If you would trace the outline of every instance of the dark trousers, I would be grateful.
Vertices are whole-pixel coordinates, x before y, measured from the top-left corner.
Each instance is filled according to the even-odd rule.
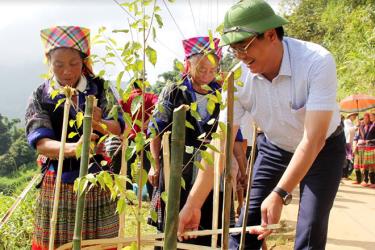
[[[335,196],[337,192],[342,173],[342,168],[345,158],[345,141],[344,134],[343,133],[332,138],[328,138],[324,147],[318,155],[312,166],[300,183],[300,200],[295,245],[295,249],[324,249],[326,244],[329,214],[332,207]],[[283,150],[274,145],[263,135],[259,135],[257,144],[258,148],[258,156],[254,165],[253,182],[250,197],[249,215],[247,225],[259,225],[261,222],[261,214],[260,207],[262,202],[272,191],[283,174],[290,161],[293,154]],[[262,241],[257,241],[257,235],[246,234],[246,238],[245,249],[261,249]],[[241,234],[231,234],[229,245],[230,249],[239,249]],[[240,217],[236,226],[242,226],[242,219],[244,215],[244,209],[242,209]]]

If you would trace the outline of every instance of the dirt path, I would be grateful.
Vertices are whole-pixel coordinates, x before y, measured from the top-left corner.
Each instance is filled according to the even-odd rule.
[[[375,189],[365,188],[358,185],[351,184],[352,181],[343,180],[341,183],[331,212],[327,244],[326,249],[329,250],[375,250]],[[296,198],[293,203],[285,207],[284,206],[282,218],[289,226],[295,228],[298,209],[298,199]],[[294,197],[299,197],[298,190],[295,190]]]

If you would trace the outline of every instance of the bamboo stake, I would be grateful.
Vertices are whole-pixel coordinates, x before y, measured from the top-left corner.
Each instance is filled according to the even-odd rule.
[[[36,174],[32,179],[27,186],[18,197],[11,207],[8,210],[4,215],[0,221],[0,229],[5,225],[17,208],[22,201],[33,186],[35,182],[40,178],[38,177],[42,174]]]
[[[135,241],[137,237],[127,237],[122,239],[116,238],[98,239],[90,240],[86,240],[82,241],[82,247],[92,246],[101,244],[103,246],[112,245],[121,243],[125,245],[126,244],[130,244]],[[185,232],[184,235],[187,236],[204,236],[218,234],[223,234],[223,229],[217,229],[215,230],[202,230]],[[167,235],[164,233],[160,233],[156,234],[142,235],[142,242],[147,242],[159,239],[164,239]],[[259,229],[260,228],[272,230],[280,229],[281,228],[280,224],[271,224],[264,228],[259,225],[246,227],[246,230],[249,231],[255,228]],[[67,243],[57,248],[57,250],[64,250],[72,248],[72,243]],[[242,227],[229,228],[229,233],[238,233],[242,231]],[[162,243],[162,240],[157,242]],[[199,246],[202,247],[204,246]]]
[[[165,190],[169,190],[169,186],[170,170],[170,152],[169,137],[171,132],[169,131],[168,131],[164,133],[162,137],[163,153],[163,166],[164,176]]]
[[[212,229],[214,230],[218,228],[219,212],[219,205],[220,185],[220,165],[219,167],[220,154],[216,152],[214,152],[214,157],[215,155],[214,162],[214,176],[213,197],[213,202]],[[217,243],[218,237],[216,234],[212,236],[211,241],[211,246],[217,248]],[[215,148],[220,148],[220,141],[214,139],[214,144]]]
[[[123,134],[123,138],[121,156],[121,167],[119,175],[122,176],[127,176],[127,167],[128,169],[126,158],[126,151],[128,143],[128,135],[130,131],[130,126],[128,126],[125,130]],[[125,212],[124,212],[119,215],[119,226],[118,237],[120,238],[124,238],[125,234],[124,232],[126,215]],[[120,250],[123,248],[123,244],[118,244],[116,249]],[[121,191],[120,198],[121,199],[125,199],[125,194]],[[126,189],[126,182],[124,188]],[[126,202],[125,205],[126,207]]]
[[[80,167],[80,172],[79,177],[81,178],[87,175],[88,171],[90,149],[90,145],[92,128],[92,119],[94,102],[96,98],[92,95],[87,96],[86,103],[85,112],[83,120],[83,141],[81,154]],[[78,189],[77,196],[77,202],[75,218],[75,224],[73,240],[73,249],[77,250],[81,249],[82,228],[84,209],[85,202],[86,190],[82,190],[82,192]]]
[[[168,193],[168,199],[166,211],[166,222],[165,227],[166,237],[164,243],[164,249],[177,249],[177,238],[178,220],[180,204],[181,180],[183,163],[183,159],[185,148],[185,129],[186,111],[190,108],[186,105],[182,105],[173,111],[173,118],[171,146],[171,165],[174,171],[170,171],[170,177]]]
[[[225,152],[226,156],[225,172],[224,191],[224,202],[223,217],[222,221],[223,225],[222,245],[222,249],[228,249],[228,242],[230,219],[230,214],[232,198],[232,178],[231,171],[232,161],[233,147],[232,138],[233,114],[234,92],[234,76],[233,72],[230,72],[227,83],[228,84],[227,93],[227,115],[226,148]]]
[[[248,212],[250,201],[250,196],[252,181],[252,176],[254,163],[255,159],[256,145],[257,130],[257,126],[255,122],[253,122],[253,131],[251,156],[250,160],[248,176],[247,191],[246,195],[244,213],[242,225],[242,231],[240,243],[240,250],[243,250],[245,245],[246,226],[247,224],[248,216]]]
[[[56,226],[58,213],[59,200],[61,187],[61,180],[62,172],[64,157],[64,152],[67,134],[67,129],[69,118],[69,114],[71,103],[71,99],[74,89],[68,87],[64,87],[64,90],[66,98],[64,105],[64,110],[62,130],[60,149],[59,153],[58,166],[55,184],[54,199],[52,215],[50,223],[49,250],[54,250],[54,243],[56,230]]]

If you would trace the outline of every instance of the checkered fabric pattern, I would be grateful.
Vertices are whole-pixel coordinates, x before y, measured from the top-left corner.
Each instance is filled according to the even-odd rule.
[[[83,53],[87,56],[91,55],[90,54],[90,31],[89,29],[77,26],[57,26],[41,30],[41,38],[45,48],[44,51],[46,55],[52,50],[56,48],[66,47],[69,48],[73,48]]]
[[[213,43],[214,47],[213,49],[211,45],[210,47],[210,41],[209,37],[194,37],[182,41],[185,53],[185,59],[189,59],[192,56],[198,54],[210,52],[214,52],[218,57],[220,61],[222,54],[222,50],[218,45],[220,41],[218,38],[213,38]]]

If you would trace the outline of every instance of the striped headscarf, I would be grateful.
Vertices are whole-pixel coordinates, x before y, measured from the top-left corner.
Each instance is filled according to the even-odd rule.
[[[77,26],[56,26],[41,30],[40,34],[44,48],[44,52],[46,56],[48,53],[57,48],[71,48],[75,49],[84,54],[87,59],[84,61],[85,67],[90,71],[85,73],[92,73],[92,68],[91,61],[86,57],[90,57],[90,30],[86,28]]]
[[[208,37],[194,37],[182,41],[185,53],[185,60],[190,58],[192,56],[198,54],[210,53],[213,52],[218,58],[220,60],[222,56],[222,51],[220,47],[218,45],[220,40],[217,38],[213,38],[213,43],[211,46],[210,42],[210,38]]]

